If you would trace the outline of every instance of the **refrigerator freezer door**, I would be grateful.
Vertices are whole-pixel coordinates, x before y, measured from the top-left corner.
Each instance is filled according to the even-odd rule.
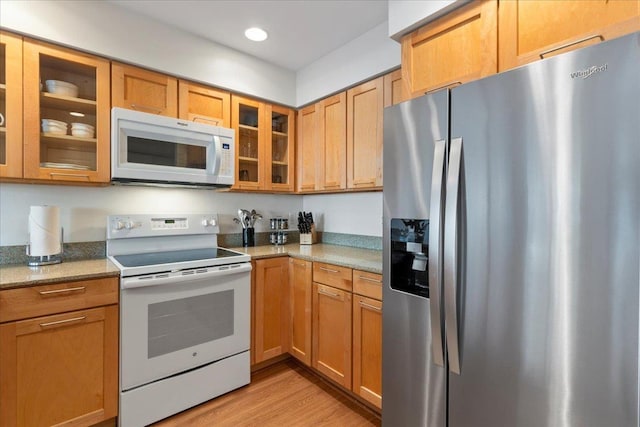
[[[640,34],[636,34],[546,60],[452,90],[452,138],[463,137],[465,221],[459,233],[464,247],[459,302],[460,375],[449,375],[449,427],[505,426],[516,427],[638,427],[638,404],[640,240]]]
[[[430,219],[430,191],[436,140],[441,144],[441,155],[446,156],[445,141],[448,135],[448,93],[445,91],[384,109],[384,179],[383,212],[383,301],[383,398],[382,421],[384,426],[417,426],[444,427],[446,411],[446,366],[437,366],[432,359],[432,340],[443,340],[442,330],[437,331],[437,337],[432,337],[430,306],[434,288],[441,285],[431,283],[431,274],[426,274],[425,267],[431,263],[427,224]],[[395,269],[402,270],[391,274],[392,256]],[[404,282],[394,284],[394,290],[390,285],[393,280]]]

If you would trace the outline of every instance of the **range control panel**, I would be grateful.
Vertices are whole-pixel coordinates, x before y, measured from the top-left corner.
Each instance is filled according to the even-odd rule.
[[[219,233],[218,214],[190,214],[168,215],[149,215],[141,214],[139,215],[118,215],[108,216],[107,221],[107,239],[113,239],[142,237],[203,234],[215,234]]]

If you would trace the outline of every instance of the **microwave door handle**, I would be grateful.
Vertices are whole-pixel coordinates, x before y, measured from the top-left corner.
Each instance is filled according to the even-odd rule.
[[[212,154],[214,163],[212,172],[214,176],[218,175],[221,166],[222,148],[222,143],[218,135],[213,135],[214,147],[214,153]]]
[[[450,159],[446,190],[444,244],[444,299],[447,345],[447,350],[450,372],[460,375],[460,353],[458,307],[458,293],[460,269],[458,251],[460,242],[459,215],[464,215],[461,211],[462,202],[461,187],[463,183],[463,138],[456,138],[451,140]]]
[[[430,318],[432,342],[432,354],[434,364],[444,367],[444,353],[441,306],[442,301],[442,210],[444,194],[442,190],[445,160],[446,143],[443,139],[435,141],[431,186],[431,193],[429,221],[429,252],[428,257]]]

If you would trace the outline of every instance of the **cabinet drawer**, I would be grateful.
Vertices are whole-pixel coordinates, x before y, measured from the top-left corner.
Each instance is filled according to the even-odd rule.
[[[382,275],[358,270],[353,270],[353,292],[360,295],[380,300],[382,300]]]
[[[21,319],[105,305],[118,303],[118,277],[105,278],[37,286],[0,291],[0,322],[4,322]]]
[[[336,266],[336,265],[314,262],[313,265],[313,281],[345,290],[350,291],[352,290],[352,270],[351,268]]]

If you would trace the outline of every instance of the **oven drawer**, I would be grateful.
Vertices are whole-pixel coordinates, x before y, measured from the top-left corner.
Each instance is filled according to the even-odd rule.
[[[4,322],[94,307],[118,303],[119,285],[118,278],[114,277],[107,278],[78,281],[28,287],[0,291],[0,322]]]

